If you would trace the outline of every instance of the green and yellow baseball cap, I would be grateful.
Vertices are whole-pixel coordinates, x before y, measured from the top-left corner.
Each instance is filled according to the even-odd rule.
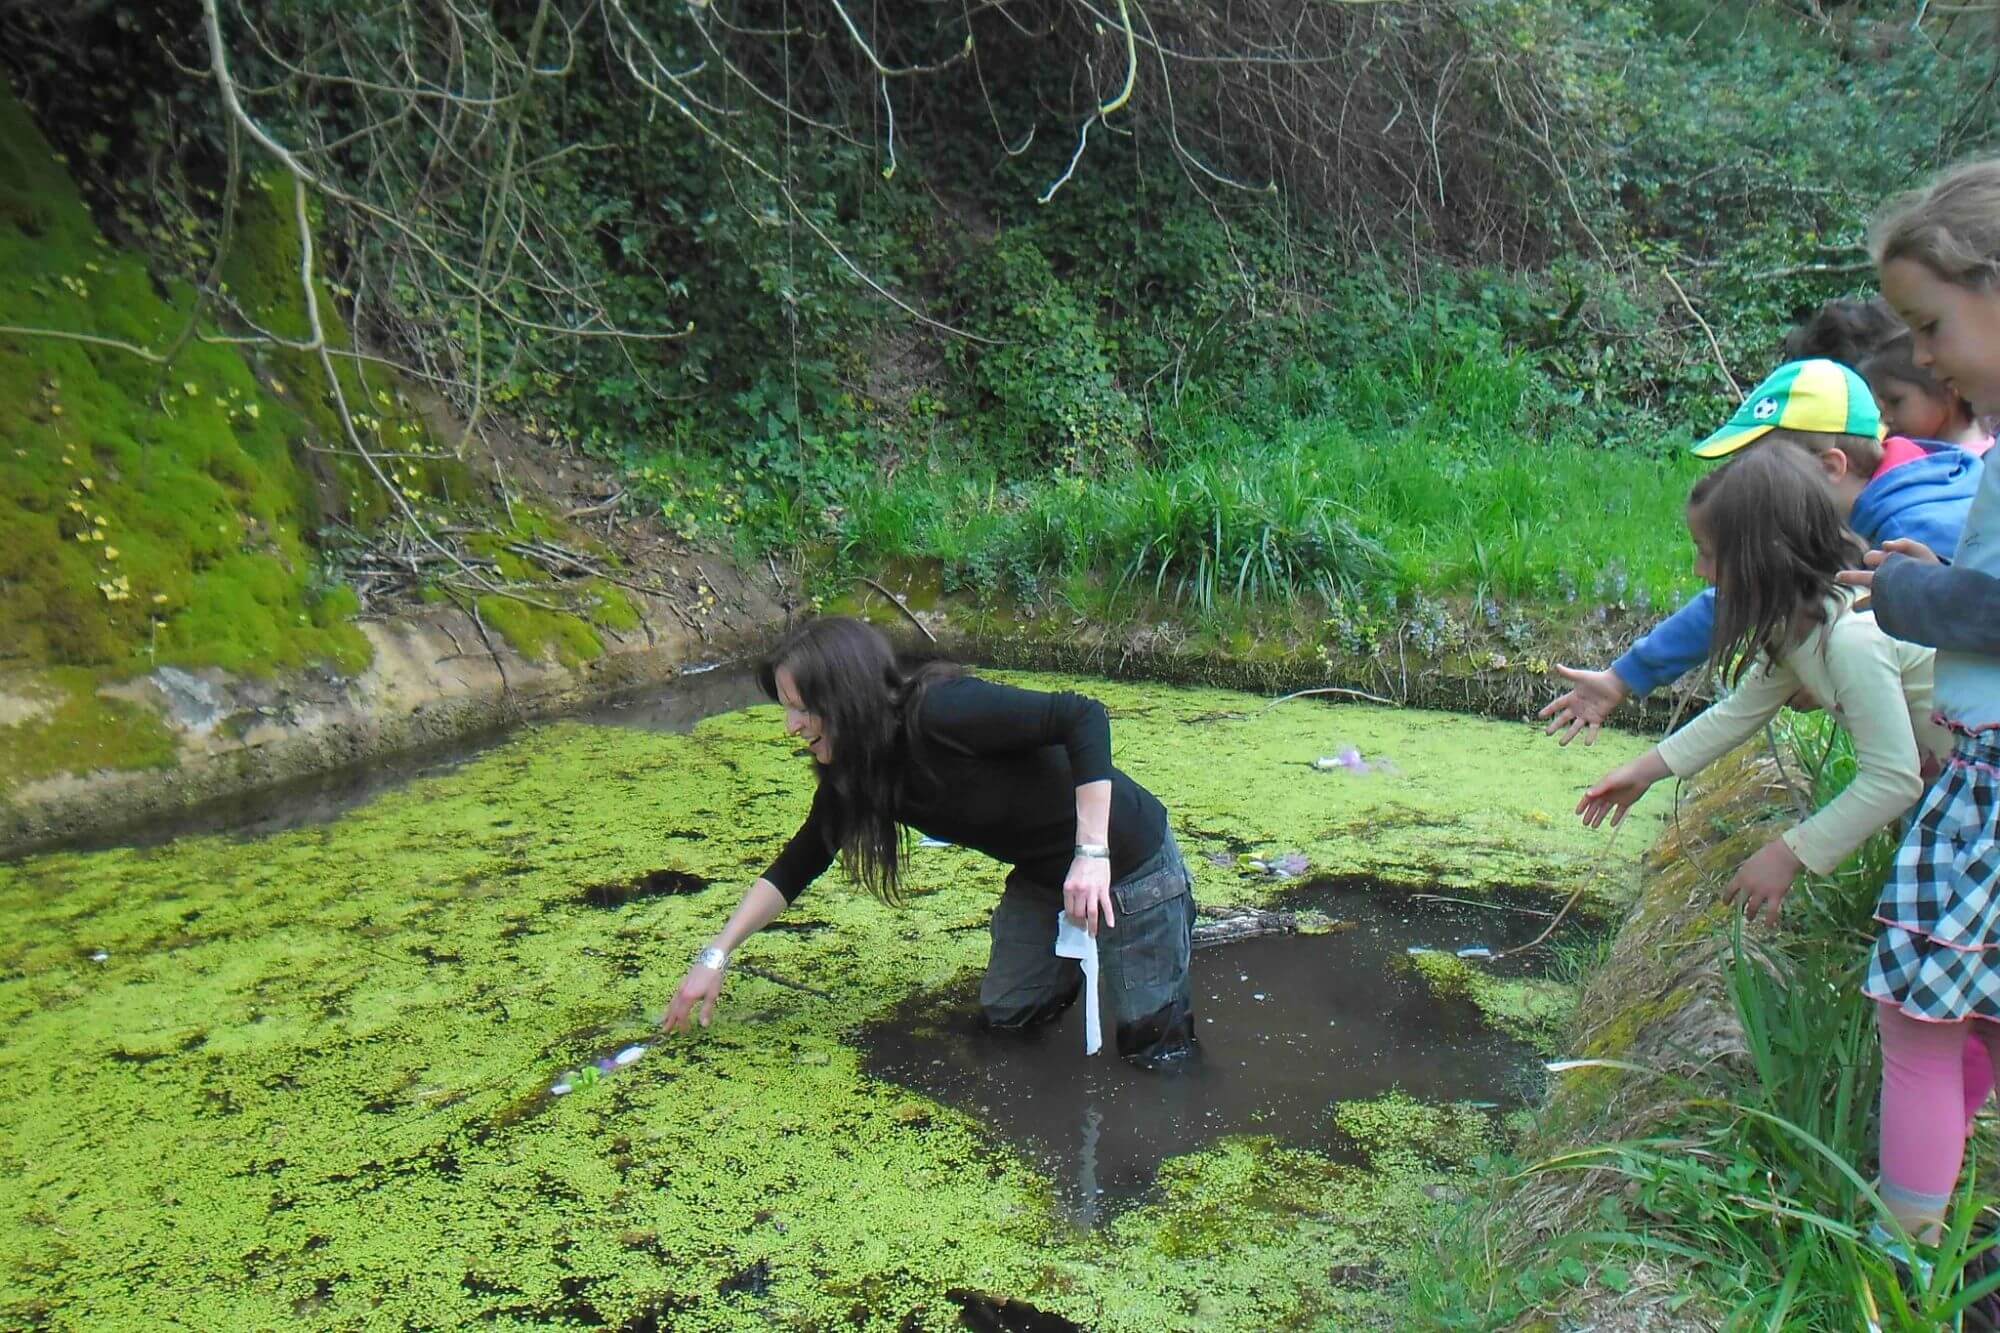
[[[1693,447],[1692,453],[1701,458],[1717,458],[1729,455],[1778,428],[1808,432],[1864,436],[1879,439],[1884,435],[1879,410],[1866,382],[1849,367],[1826,358],[1788,362],[1769,375],[1745,399],[1726,424]]]

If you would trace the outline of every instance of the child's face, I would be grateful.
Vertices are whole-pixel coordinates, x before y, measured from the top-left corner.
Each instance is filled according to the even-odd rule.
[[[1713,549],[1700,518],[1698,507],[1691,505],[1686,510],[1686,524],[1696,550],[1694,571],[1707,585],[1714,586],[1716,582],[1716,573]]]
[[[2000,292],[1971,289],[1946,281],[1918,261],[1897,258],[1882,267],[1881,283],[1884,296],[1912,330],[1915,359],[1966,400],[1975,413],[2000,412]]]
[[[1950,398],[1933,393],[1922,386],[1891,377],[1875,376],[1868,381],[1881,413],[1883,424],[1890,434],[1913,439],[1948,439],[1956,424],[1956,403]]]

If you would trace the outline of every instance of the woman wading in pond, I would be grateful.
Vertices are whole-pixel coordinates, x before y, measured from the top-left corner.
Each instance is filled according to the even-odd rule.
[[[710,1022],[732,950],[773,920],[839,856],[850,876],[884,901],[898,903],[906,852],[904,827],[984,852],[1012,867],[991,922],[991,954],[979,995],[985,1020],[997,1028],[1027,1028],[1058,1017],[1083,987],[1079,963],[1053,954],[1060,911],[1096,936],[1120,1056],[1149,1066],[1185,1059],[1194,1049],[1189,968],[1194,907],[1190,880],[1160,800],[1112,765],[1109,719],[1102,704],[1077,694],[1028,691],[974,678],[943,662],[906,671],[881,633],[853,619],[821,618],[793,630],[759,669],[764,692],[785,707],[786,734],[803,738],[815,762],[816,790],[808,818],[768,870],[751,886],[719,935],[696,956],[662,1021],[668,1032]]]

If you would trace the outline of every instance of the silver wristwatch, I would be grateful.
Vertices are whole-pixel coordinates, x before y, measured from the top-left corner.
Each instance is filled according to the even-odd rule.
[[[1074,856],[1078,858],[1099,859],[1109,860],[1111,856],[1111,850],[1107,844],[1091,844],[1077,843],[1074,848]]]
[[[726,969],[730,956],[729,951],[713,945],[709,945],[700,950],[694,958],[696,964],[719,972]]]

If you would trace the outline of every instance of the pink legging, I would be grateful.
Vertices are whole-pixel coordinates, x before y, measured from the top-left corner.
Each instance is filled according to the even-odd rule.
[[[1884,1198],[1900,1211],[1915,1210],[1941,1216],[1957,1182],[1972,1118],[1994,1088],[1993,1068],[2000,1065],[2000,1026],[1977,1020],[1929,1022],[1909,1017],[1893,1004],[1877,1001],[1877,1011],[1883,1058],[1880,1155]]]

